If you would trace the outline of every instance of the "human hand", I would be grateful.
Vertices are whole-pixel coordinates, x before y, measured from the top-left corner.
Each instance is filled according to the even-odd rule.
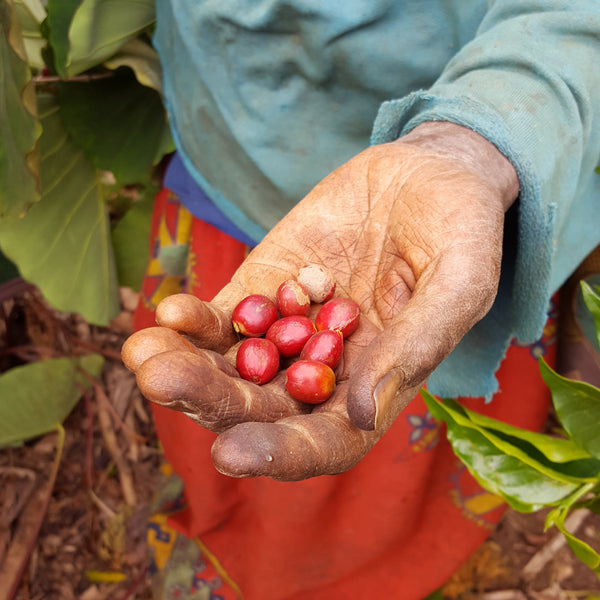
[[[324,179],[280,222],[250,254],[229,283],[210,304],[188,295],[172,295],[159,305],[156,315],[160,327],[139,331],[123,347],[124,362],[137,373],[138,385],[147,399],[183,412],[200,425],[220,434],[213,445],[212,456],[216,469],[231,476],[267,476],[286,481],[346,471],[361,460],[409,403],[432,372],[474,324],[486,314],[495,298],[500,270],[504,214],[518,194],[518,182],[513,167],[491,144],[470,130],[448,123],[426,123],[394,143],[370,147]],[[294,401],[285,390],[283,373],[262,387],[240,379],[234,367],[237,337],[231,326],[231,311],[242,298],[256,292],[273,297],[280,282],[296,276],[300,267],[309,262],[325,265],[336,278],[336,294],[353,298],[361,308],[360,327],[345,343],[343,363],[337,369],[336,393],[324,404],[311,407]]]

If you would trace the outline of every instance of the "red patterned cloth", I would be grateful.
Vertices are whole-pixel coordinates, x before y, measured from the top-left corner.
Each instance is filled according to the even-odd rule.
[[[183,496],[168,516],[160,516],[153,521],[150,539],[175,539],[177,531],[192,539],[200,567],[186,591],[179,582],[163,589],[163,599],[190,597],[200,578],[209,587],[212,600],[356,600],[364,598],[419,600],[440,587],[485,540],[505,510],[501,499],[481,488],[454,455],[441,426],[433,420],[421,398],[418,395],[399,417],[377,446],[355,468],[338,476],[322,476],[301,482],[283,483],[266,478],[228,479],[213,468],[209,452],[216,435],[197,426],[186,416],[160,407],[153,407],[157,429],[166,458],[185,485]],[[151,240],[151,258],[135,318],[136,329],[154,325],[153,309],[166,294],[184,291],[209,300],[227,282],[247,253],[247,247],[191,215],[167,189],[157,195]],[[466,407],[530,430],[542,428],[551,398],[538,372],[537,358],[542,353],[551,366],[555,359],[555,315],[551,314],[543,338],[531,347],[512,344],[498,374],[500,389],[490,404],[481,399],[459,399]],[[177,569],[178,561],[162,558],[156,568]]]

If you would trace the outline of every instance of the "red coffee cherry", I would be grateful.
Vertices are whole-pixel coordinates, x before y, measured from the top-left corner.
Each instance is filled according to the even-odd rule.
[[[314,334],[306,343],[300,355],[300,360],[312,360],[324,363],[334,371],[337,366],[342,356],[343,350],[343,337],[341,331],[325,329]]]
[[[316,326],[318,330],[323,330],[327,329],[340,331],[345,339],[354,332],[358,326],[359,322],[360,310],[357,303],[349,298],[339,297],[331,300],[324,304],[317,314],[315,321]]]
[[[242,378],[257,384],[262,385],[273,379],[279,368],[279,353],[275,345],[265,338],[248,338],[241,343],[236,356],[236,367]]]
[[[295,315],[307,316],[309,312],[311,303],[307,290],[302,284],[295,280],[290,279],[283,282],[279,287],[276,293],[276,303],[280,313],[283,317]]]
[[[274,343],[282,356],[287,357],[298,355],[308,340],[316,331],[314,323],[307,317],[299,315],[295,315],[281,318],[271,325],[266,334],[266,338]]]
[[[318,404],[327,400],[332,394],[335,388],[335,375],[332,369],[325,364],[321,362],[309,360],[299,360],[290,366],[286,372],[286,380],[285,385],[287,390],[293,398],[299,401],[311,404]]]
[[[270,326],[277,320],[278,316],[277,308],[274,302],[266,296],[258,294],[254,294],[246,297],[234,308],[232,315],[232,323],[236,332],[248,337],[258,337],[264,335]]]

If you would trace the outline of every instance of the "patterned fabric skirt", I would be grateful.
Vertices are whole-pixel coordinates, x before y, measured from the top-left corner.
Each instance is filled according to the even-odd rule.
[[[183,415],[160,407],[153,407],[157,430],[166,458],[164,487],[158,497],[156,511],[148,526],[148,540],[152,555],[151,569],[156,582],[156,597],[166,600],[185,598],[267,600],[355,600],[369,598],[420,600],[441,586],[489,536],[506,508],[500,498],[482,489],[453,454],[442,426],[433,420],[420,396],[415,397],[375,448],[355,467],[342,475],[317,477],[303,482],[277,482],[264,477],[240,480],[220,475],[213,467],[209,452],[216,435],[203,429]],[[136,329],[154,325],[154,308],[163,297],[183,290],[209,300],[226,283],[248,252],[246,246],[191,215],[170,191],[164,188],[157,196],[153,221],[150,259],[135,320]],[[543,354],[551,366],[555,359],[555,316],[551,309],[543,338],[530,346],[512,345],[497,374],[501,388],[490,404],[476,398],[460,399],[466,407],[524,428],[539,430],[547,418],[550,396],[538,372],[537,358]]]

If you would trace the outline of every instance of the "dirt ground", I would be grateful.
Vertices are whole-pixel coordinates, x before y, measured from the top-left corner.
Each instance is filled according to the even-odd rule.
[[[145,526],[156,486],[162,458],[147,404],[136,389],[134,377],[120,364],[119,351],[131,328],[131,314],[137,296],[123,289],[123,313],[107,328],[93,327],[73,315],[59,315],[46,306],[34,289],[20,284],[0,291],[0,372],[53,354],[74,355],[95,351],[104,354],[107,363],[101,378],[81,399],[64,424],[66,436],[60,467],[52,487],[50,473],[57,441],[54,433],[32,440],[21,447],[0,449],[0,600],[143,600],[153,598],[146,566]],[[448,600],[600,600],[600,583],[597,577],[577,560],[556,530],[543,531],[544,513],[525,515],[509,510],[489,540],[448,583],[439,597]],[[581,511],[573,514],[570,524],[593,548],[600,549],[600,516]]]

